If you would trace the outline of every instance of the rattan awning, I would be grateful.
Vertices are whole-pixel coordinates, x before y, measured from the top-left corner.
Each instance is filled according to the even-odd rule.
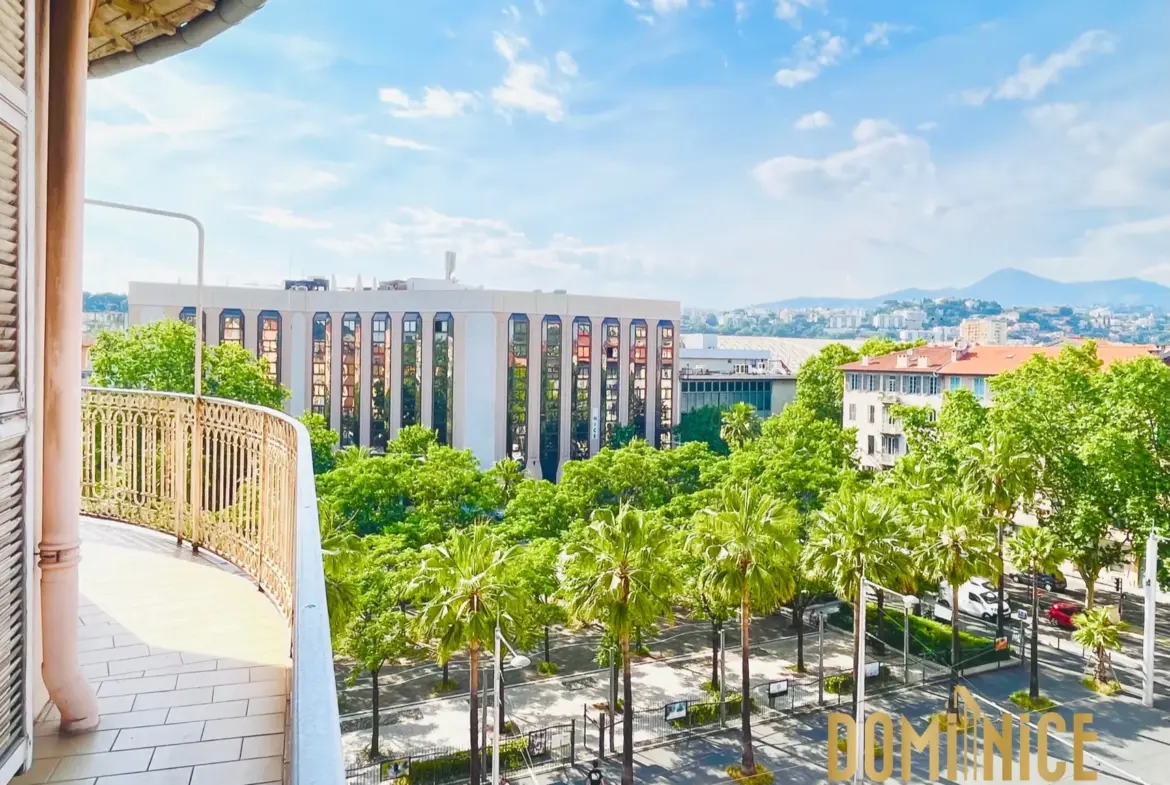
[[[241,21],[264,4],[265,0],[98,0],[89,28],[89,55],[91,76],[106,76],[192,49]]]

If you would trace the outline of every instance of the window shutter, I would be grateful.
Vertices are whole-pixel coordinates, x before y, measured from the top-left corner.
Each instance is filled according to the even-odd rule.
[[[18,346],[19,291],[18,258],[20,249],[18,228],[19,214],[18,196],[20,185],[20,139],[12,128],[0,121],[0,393],[18,390],[19,351]],[[8,0],[0,0],[1,7]]]
[[[23,90],[25,79],[26,45],[25,27],[26,13],[23,0],[0,0],[0,75],[16,87]]]
[[[13,755],[22,753],[26,735],[26,616],[27,612],[26,581],[26,532],[24,508],[25,475],[24,470],[24,436],[16,436],[0,441],[0,766]]]

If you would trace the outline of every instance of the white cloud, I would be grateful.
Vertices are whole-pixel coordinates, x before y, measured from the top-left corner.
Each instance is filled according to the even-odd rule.
[[[449,91],[441,87],[426,87],[421,101],[412,100],[406,93],[397,88],[383,88],[378,92],[381,101],[395,107],[392,111],[394,117],[413,119],[424,118],[447,118],[459,116],[476,104],[476,97],[472,93],[460,91]]]
[[[575,60],[568,52],[562,51],[558,51],[555,57],[555,61],[560,72],[566,76],[573,77],[577,76],[579,72],[578,66]]]
[[[649,26],[653,26],[657,23],[655,17],[648,15],[643,14],[636,17],[637,21],[641,22]]]
[[[870,29],[865,35],[863,39],[865,45],[869,46],[876,45],[880,45],[884,46],[889,44],[889,34],[896,30],[895,26],[884,22],[879,22],[872,25]]]
[[[1058,82],[1062,71],[1083,65],[1093,54],[1106,54],[1115,51],[1116,39],[1105,30],[1090,30],[1080,35],[1064,50],[1051,54],[1041,63],[1034,63],[1032,55],[1026,55],[1020,60],[1018,71],[1001,83],[995,93],[996,99],[1013,99],[1028,100],[1036,97],[1050,85]]]
[[[1097,203],[1109,205],[1130,205],[1148,207],[1154,204],[1167,205],[1170,201],[1166,186],[1170,179],[1170,120],[1143,126],[1117,147],[1112,159],[1095,177],[1093,185],[1093,196]]]
[[[388,135],[381,135],[376,137],[380,141],[388,147],[412,150],[417,151],[433,151],[435,147],[412,139]]]
[[[750,9],[747,0],[736,0],[734,5],[736,20],[738,22],[744,21],[749,17]]]
[[[514,5],[509,5],[502,10],[503,14],[515,22],[519,22],[522,17],[518,8]]]
[[[1030,108],[1024,112],[1029,122],[1035,126],[1049,128],[1058,128],[1068,126],[1080,115],[1082,107],[1074,103],[1049,103]]]
[[[518,60],[520,51],[528,46],[527,39],[496,33],[493,41],[496,51],[508,62],[508,70],[501,84],[492,89],[491,96],[498,110],[506,113],[514,110],[543,115],[552,122],[558,122],[564,119],[565,113],[561,99],[549,84],[547,67],[539,63]]]
[[[659,14],[664,14],[679,10],[685,9],[688,5],[688,0],[650,0],[652,8]]]
[[[991,88],[974,88],[963,91],[956,96],[956,100],[962,105],[975,107],[982,106],[991,95]]]
[[[776,72],[774,79],[779,85],[791,88],[813,80],[821,73],[822,69],[839,63],[850,54],[848,44],[844,38],[823,30],[814,35],[810,34],[803,37],[794,45],[792,52],[793,58],[798,63],[793,67],[783,68]]]
[[[926,209],[926,191],[933,180],[934,170],[929,146],[924,140],[907,135],[889,121],[867,118],[858,123],[853,132],[856,146],[822,158],[782,156],[762,162],[754,168],[753,175],[767,193],[780,198],[802,198],[833,197],[862,192],[872,193],[917,192]]]
[[[326,229],[333,225],[329,222],[299,215],[285,208],[275,207],[263,207],[265,208],[250,209],[243,211],[254,220],[283,229]]]
[[[815,7],[824,7],[826,0],[776,0],[775,9],[775,16],[779,19],[786,21],[794,27],[799,27],[800,23],[799,17],[802,9],[809,9]]]
[[[925,121],[917,125],[916,129],[922,132],[929,132],[937,129],[939,124],[935,121]]]
[[[546,8],[542,0],[533,0],[534,9],[538,16],[543,16],[547,13]]]
[[[829,114],[821,110],[804,115],[798,119],[793,127],[798,130],[810,130],[829,127],[832,125],[832,120]]]

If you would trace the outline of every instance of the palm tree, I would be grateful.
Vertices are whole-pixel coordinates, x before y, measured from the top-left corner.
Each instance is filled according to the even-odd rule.
[[[319,525],[327,605],[331,630],[335,640],[342,634],[357,605],[358,590],[352,578],[362,559],[363,551],[363,541],[348,528],[349,521],[345,521],[333,506],[326,502],[319,502]]]
[[[861,626],[861,610],[865,597],[860,579],[863,574],[868,580],[887,585],[902,582],[909,570],[910,559],[904,545],[906,534],[900,512],[894,505],[871,492],[843,489],[814,519],[805,548],[805,557],[813,572],[830,584],[840,597],[847,598],[854,604],[853,680],[855,696],[858,676],[858,666],[865,633]]]
[[[961,462],[960,471],[966,485],[981,497],[988,512],[996,517],[997,529],[998,568],[997,573],[997,601],[1002,608],[1004,600],[1004,544],[1006,528],[1011,522],[1020,501],[1033,493],[1036,481],[1035,460],[1022,450],[1019,440],[1010,434],[996,430],[989,440],[973,444]],[[1004,621],[1003,614],[996,614],[996,638],[1003,637]]]
[[[769,613],[793,595],[795,566],[799,553],[799,543],[794,522],[794,513],[778,506],[773,498],[754,491],[750,485],[741,489],[733,486],[725,487],[718,508],[702,511],[687,546],[703,558],[699,581],[708,591],[728,604],[738,604],[740,615],[742,669],[741,675],[742,772],[745,777],[756,773],[752,744],[750,682],[750,624],[753,610]]]
[[[738,402],[721,414],[721,423],[720,436],[732,450],[738,450],[760,435],[761,421],[753,406],[745,402]]]
[[[660,617],[669,616],[677,582],[669,560],[662,558],[661,549],[669,537],[657,517],[624,505],[616,513],[610,509],[596,510],[586,530],[567,547],[562,592],[572,614],[581,621],[601,623],[620,644],[623,670],[623,720],[622,785],[633,785],[633,718],[630,645],[635,629],[650,626]]]
[[[493,641],[497,625],[511,623],[514,614],[523,608],[526,602],[521,583],[512,578],[507,562],[513,555],[513,548],[506,548],[486,524],[481,523],[462,530],[453,530],[444,543],[424,547],[416,584],[416,594],[425,600],[416,621],[421,636],[438,640],[439,658],[444,661],[454,652],[465,649],[470,653],[470,782],[480,783],[478,685],[481,650]]]
[[[1029,687],[1030,698],[1035,699],[1039,697],[1038,639],[1039,613],[1039,574],[1046,572],[1057,572],[1064,556],[1055,536],[1049,529],[1036,526],[1027,526],[1020,529],[1007,543],[1007,551],[1008,555],[1017,568],[1026,567],[1032,579],[1031,660]]]
[[[505,458],[498,461],[486,472],[496,483],[500,490],[504,507],[515,498],[516,489],[526,476],[523,466],[520,461],[509,458]]]
[[[931,580],[948,582],[951,594],[951,700],[954,701],[961,659],[960,647],[959,598],[960,586],[975,577],[990,577],[997,574],[998,550],[993,523],[982,516],[978,500],[959,488],[947,487],[937,500],[927,506],[922,526],[916,531],[918,543],[913,556],[922,575]]]
[[[352,445],[342,449],[334,454],[334,467],[337,468],[359,463],[363,460],[371,458],[373,454],[369,447]]]
[[[1116,609],[1111,606],[1099,606],[1073,616],[1072,621],[1076,628],[1072,635],[1074,640],[1093,650],[1096,661],[1094,681],[1099,687],[1109,683],[1110,651],[1121,651],[1120,633],[1128,626],[1118,619]]]

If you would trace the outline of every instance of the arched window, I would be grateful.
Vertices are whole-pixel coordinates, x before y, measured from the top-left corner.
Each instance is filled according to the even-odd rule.
[[[257,327],[258,343],[258,356],[266,360],[269,379],[279,384],[282,379],[281,352],[281,315],[278,311],[265,310],[259,314]]]
[[[179,319],[189,325],[194,326],[196,309],[193,307],[183,307],[180,312]],[[202,332],[203,342],[206,343],[207,337],[207,312],[204,310],[202,321]]]
[[[527,466],[528,422],[529,321],[526,315],[513,313],[508,322],[507,385],[507,410],[506,443],[507,457],[519,461],[522,467]]]
[[[570,411],[570,435],[571,441],[570,458],[574,460],[588,459],[590,452],[591,393],[592,341],[592,321],[587,317],[578,317],[573,320],[571,369],[573,384]]]
[[[555,481],[560,457],[560,417],[562,353],[562,323],[558,316],[545,316],[542,322],[541,393],[539,454],[542,476],[546,480]]]
[[[371,325],[371,444],[371,448],[384,450],[388,442],[390,423],[391,386],[390,382],[392,325],[389,314],[384,311],[373,314]]]
[[[433,359],[434,369],[432,399],[432,423],[439,444],[451,446],[453,437],[454,348],[453,321],[451,314],[447,313],[436,314],[434,322],[433,349]]]
[[[638,319],[630,323],[630,365],[629,424],[633,429],[634,437],[645,439],[648,384],[647,372],[648,330],[645,320]]]
[[[345,447],[359,444],[360,432],[361,342],[361,317],[359,313],[349,312],[342,316],[341,349],[341,399],[340,446]]]
[[[675,330],[673,322],[666,320],[658,322],[658,399],[657,446],[661,449],[669,448],[672,443],[674,404]]]
[[[331,317],[329,313],[319,312],[313,315],[311,367],[311,382],[312,390],[310,411],[323,417],[332,429],[330,397],[331,378],[330,365],[332,349],[331,340],[332,336]]]
[[[419,313],[408,313],[403,315],[402,332],[402,414],[401,423],[403,427],[421,424],[422,402],[421,375],[422,323]]]
[[[607,318],[602,322],[603,358],[601,385],[601,398],[603,405],[601,447],[610,445],[619,421],[619,388],[622,363],[620,349],[620,322],[614,318]]]
[[[244,346],[244,319],[242,311],[238,309],[225,309],[220,313],[219,332],[219,343],[224,344],[234,344]]]

